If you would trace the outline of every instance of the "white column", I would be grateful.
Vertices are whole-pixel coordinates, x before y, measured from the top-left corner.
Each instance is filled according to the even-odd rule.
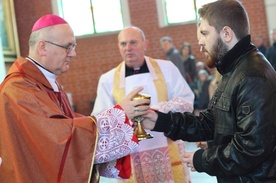
[[[6,74],[5,69],[6,71],[5,67],[4,58],[2,44],[2,39],[1,41],[2,33],[0,28],[0,83],[2,82]],[[0,9],[2,14],[3,10],[2,7],[3,9],[2,2],[4,1],[0,0]],[[3,15],[0,15],[0,24],[1,22],[2,24]],[[1,24],[0,25],[1,27]]]
[[[4,58],[2,46],[1,36],[1,32],[0,35],[0,84],[2,82],[6,74],[5,67]]]
[[[274,0],[265,0],[266,11],[267,17],[268,29],[270,38],[270,42],[272,45],[272,42],[271,31],[276,28],[276,24],[274,16],[275,18],[276,14],[276,1]]]

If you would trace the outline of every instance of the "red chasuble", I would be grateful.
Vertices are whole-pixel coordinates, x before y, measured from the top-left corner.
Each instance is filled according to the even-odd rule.
[[[80,183],[89,181],[97,140],[97,128],[95,122],[88,117],[73,113],[67,98],[65,92],[61,90],[58,98],[48,81],[36,66],[32,63],[20,57],[12,66],[6,78],[0,88],[0,157],[2,160],[0,167],[0,183],[7,183],[36,182],[42,183],[63,182],[76,182]]]

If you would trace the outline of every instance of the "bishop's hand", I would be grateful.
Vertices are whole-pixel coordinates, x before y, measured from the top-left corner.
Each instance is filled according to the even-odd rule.
[[[123,109],[127,115],[129,119],[133,119],[138,116],[141,116],[147,113],[148,108],[149,110],[149,105],[145,105],[150,103],[150,100],[148,99],[146,99],[132,100],[134,96],[138,94],[139,92],[143,90],[143,87],[139,87],[135,89],[126,96],[125,97],[119,104]]]

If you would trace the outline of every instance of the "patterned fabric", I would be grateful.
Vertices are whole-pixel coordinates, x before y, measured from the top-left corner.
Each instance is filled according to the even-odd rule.
[[[161,148],[144,151],[137,153],[135,153],[132,157],[132,164],[135,168],[133,173],[136,181],[140,183],[174,183],[172,175],[171,165],[168,148],[167,147],[163,147]]]
[[[113,109],[108,110],[96,116],[98,124],[99,133],[99,137],[97,149],[95,157],[95,164],[100,163],[99,171],[102,176],[116,178],[120,179],[129,178],[131,174],[131,169],[130,158],[129,154],[137,151],[138,145],[138,141],[136,137],[133,133],[133,129],[130,124],[130,122],[125,114],[117,104]]]
[[[176,112],[185,112],[189,111],[189,112],[193,111],[193,107],[190,103],[186,101],[181,98],[177,98],[177,97],[169,101],[165,101],[161,102],[156,105],[151,107],[152,108],[164,113],[168,113],[169,111]]]
[[[133,129],[130,124],[124,112],[121,109],[115,108],[106,111],[96,116],[98,125],[99,135],[98,145],[95,157],[95,163],[104,163],[116,159],[118,159],[124,156],[132,153],[137,151],[138,145],[137,139],[132,138],[136,138],[133,134]]]

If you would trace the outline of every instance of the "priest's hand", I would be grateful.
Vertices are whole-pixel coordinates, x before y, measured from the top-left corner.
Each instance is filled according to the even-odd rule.
[[[187,167],[191,169],[190,170],[193,172],[196,171],[193,164],[193,160],[194,154],[196,152],[185,152],[183,160],[184,163],[186,163]]]
[[[208,148],[208,143],[206,142],[196,142],[196,146],[204,150],[204,149]]]
[[[149,99],[143,99],[133,100],[132,102],[133,97],[141,91],[143,90],[143,87],[138,87],[127,95],[119,104],[123,109],[127,115],[129,119],[133,119],[134,117],[139,116],[146,114],[148,109],[149,109],[149,105],[150,101]],[[146,104],[148,105],[145,105]]]
[[[144,119],[142,122],[143,127],[146,129],[152,130],[154,127],[158,117],[157,112],[156,114],[155,110],[149,109],[145,115],[143,115]]]

